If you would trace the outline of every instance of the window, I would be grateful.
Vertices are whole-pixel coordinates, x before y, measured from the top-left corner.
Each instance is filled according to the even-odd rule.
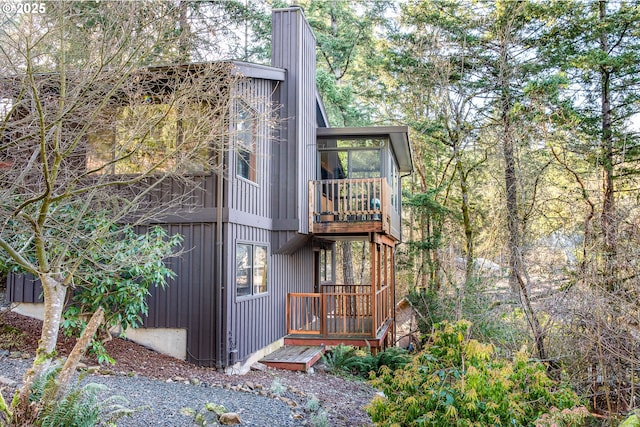
[[[266,245],[239,243],[236,246],[236,295],[239,297],[255,295],[266,293],[268,289],[267,278],[267,257],[268,253]]]
[[[257,182],[256,163],[256,159],[257,155],[256,150],[256,119],[255,114],[250,107],[242,102],[238,104],[236,130],[236,138],[237,142],[236,146],[237,152],[236,175],[254,182]]]
[[[375,138],[363,139],[353,138],[335,139],[318,138],[317,143],[320,154],[321,176],[324,179],[339,179],[376,178],[381,177],[381,154],[387,140],[383,138]]]
[[[200,108],[184,109],[178,116],[176,109],[164,104],[156,104],[152,103],[118,107],[114,113],[115,120],[88,134],[87,143],[86,168],[98,174],[140,174],[153,169],[159,172],[178,171],[185,173],[202,173],[208,171],[208,151],[207,142],[211,137],[211,126],[204,124],[208,119]]]
[[[334,261],[333,255],[334,253],[331,248],[321,248],[319,252],[319,278],[320,284],[327,284],[334,283],[333,267]]]

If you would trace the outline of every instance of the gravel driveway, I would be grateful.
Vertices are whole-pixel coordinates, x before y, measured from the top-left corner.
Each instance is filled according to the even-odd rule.
[[[128,399],[128,408],[147,407],[131,416],[120,419],[117,424],[123,427],[172,426],[194,426],[193,420],[179,412],[182,407],[189,407],[199,411],[207,402],[224,406],[228,411],[238,413],[242,421],[241,426],[285,427],[306,425],[301,421],[293,418],[292,412],[287,404],[277,399],[203,384],[198,385],[152,380],[141,376],[103,375],[89,375],[83,379],[83,384],[88,382],[103,384],[109,389],[100,396],[105,398],[111,395],[122,396]],[[13,359],[3,354],[0,358],[0,387],[14,389],[19,383],[24,372],[31,364],[30,360]]]

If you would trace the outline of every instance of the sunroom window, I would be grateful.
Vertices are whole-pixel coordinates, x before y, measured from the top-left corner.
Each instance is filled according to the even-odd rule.
[[[196,107],[191,111],[183,110],[178,114],[176,108],[163,104],[148,103],[130,106],[117,107],[113,115],[114,119],[100,129],[94,130],[87,135],[87,143],[86,166],[87,170],[97,174],[139,174],[151,171],[162,172],[202,173],[208,171],[208,148],[206,143],[210,137],[211,131],[206,129],[208,125],[203,124],[202,111]]]

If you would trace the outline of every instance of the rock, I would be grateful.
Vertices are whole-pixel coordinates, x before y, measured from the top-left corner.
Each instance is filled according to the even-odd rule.
[[[285,397],[280,396],[278,399],[289,406],[290,408],[294,408],[298,406],[296,402],[291,399]]]
[[[178,376],[177,376],[172,379],[176,382],[186,382],[187,380],[186,378]]]
[[[22,357],[22,353],[18,351],[14,351],[9,354],[9,357],[13,359],[18,359]]]
[[[254,390],[255,388],[255,384],[253,382],[249,381],[245,383],[246,387],[251,390]]]
[[[0,385],[8,386],[9,387],[13,387],[17,385],[17,382],[9,378],[2,376],[0,376]]]
[[[192,377],[189,381],[192,385],[196,385],[197,386],[201,384],[201,382],[198,378]]]
[[[7,350],[0,349],[0,357],[9,356],[10,352]]]
[[[76,367],[76,370],[80,371],[86,369],[87,369],[87,365],[85,363],[79,362],[78,363]]]
[[[259,362],[253,363],[250,367],[251,370],[261,371],[263,372],[267,371],[268,367],[265,365]]]
[[[220,424],[225,425],[232,425],[241,424],[241,419],[239,413],[229,412],[228,413],[222,414],[219,418],[219,420]]]

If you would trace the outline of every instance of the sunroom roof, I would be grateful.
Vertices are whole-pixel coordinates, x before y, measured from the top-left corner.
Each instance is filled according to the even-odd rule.
[[[406,173],[412,172],[413,168],[411,146],[409,140],[407,126],[375,126],[373,127],[358,127],[336,128],[317,128],[316,132],[317,138],[340,138],[377,137],[385,137],[389,138],[393,152],[398,162],[399,172]]]

